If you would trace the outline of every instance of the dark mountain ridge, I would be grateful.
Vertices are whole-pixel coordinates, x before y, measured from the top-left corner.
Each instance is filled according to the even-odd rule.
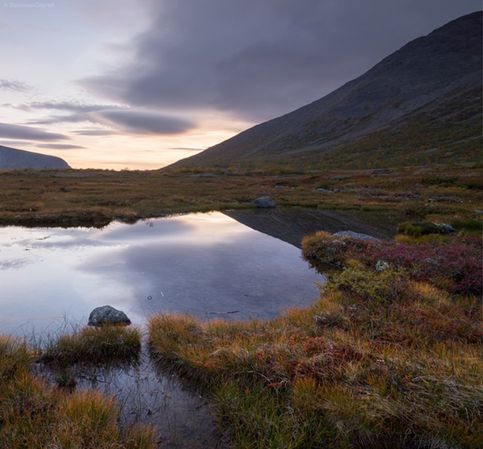
[[[328,165],[363,167],[438,161],[473,161],[481,148],[482,11],[458,18],[424,37],[417,38],[383,60],[367,72],[324,97],[295,111],[253,127],[203,152],[175,163],[174,167],[281,164],[313,166]]]
[[[70,168],[67,162],[58,157],[32,152],[1,146],[0,147],[0,170],[25,169],[66,169]]]

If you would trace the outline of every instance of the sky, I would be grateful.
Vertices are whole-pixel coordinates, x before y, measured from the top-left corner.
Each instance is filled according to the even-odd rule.
[[[255,124],[286,113],[321,97],[368,70],[376,63],[408,42],[462,15],[481,9],[480,0],[88,0],[1,0],[0,5],[0,53],[2,60],[0,75],[0,145],[60,156],[76,168],[143,169],[159,168],[216,144]]]

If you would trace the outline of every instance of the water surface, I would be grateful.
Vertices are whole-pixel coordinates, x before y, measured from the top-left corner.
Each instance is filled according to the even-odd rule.
[[[85,324],[89,313],[94,307],[109,304],[125,311],[135,324],[143,324],[148,316],[156,312],[185,312],[205,319],[221,316],[232,319],[271,318],[287,307],[308,305],[318,297],[316,282],[324,280],[301,259],[299,248],[254,230],[221,213],[215,212],[141,221],[135,224],[113,223],[102,229],[78,228],[33,228],[11,227],[0,228],[0,331],[20,335],[56,331],[64,322]]]
[[[301,259],[299,249],[283,241],[254,230],[221,213],[208,213],[141,221],[135,224],[113,223],[102,229],[76,228],[33,228],[11,227],[0,228],[0,333],[30,336],[33,332],[38,340],[49,333],[55,335],[86,324],[88,315],[94,307],[109,304],[125,311],[134,323],[143,328],[149,316],[157,312],[185,312],[206,319],[221,317],[230,319],[271,318],[287,307],[308,305],[318,297],[316,282],[324,280]],[[121,407],[121,418],[124,423],[149,422],[155,424],[159,435],[160,447],[186,449],[225,448],[224,439],[214,422],[209,402],[197,393],[186,389],[176,378],[161,371],[150,357],[144,343],[139,363],[131,366],[117,367],[71,367],[79,388],[94,388],[116,397]],[[57,374],[39,366],[41,375],[53,380]]]

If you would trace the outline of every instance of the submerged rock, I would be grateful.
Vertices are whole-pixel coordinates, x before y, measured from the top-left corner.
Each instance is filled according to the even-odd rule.
[[[100,326],[108,324],[119,324],[130,325],[131,322],[127,315],[122,311],[118,310],[111,306],[107,305],[95,308],[89,315],[88,325],[93,326]]]
[[[259,208],[272,208],[276,207],[276,204],[274,200],[269,196],[261,196],[263,197],[256,198],[253,203]]]
[[[341,231],[333,234],[333,236],[340,237],[346,237],[363,240],[371,240],[375,241],[380,240],[375,237],[369,235],[348,230],[349,231]]]

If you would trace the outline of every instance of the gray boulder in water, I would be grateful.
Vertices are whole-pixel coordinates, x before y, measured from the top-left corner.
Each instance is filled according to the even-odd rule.
[[[363,240],[369,240],[376,241],[380,240],[376,238],[367,234],[360,233],[348,230],[346,231],[341,231],[333,234],[334,236],[339,237],[346,237]]]
[[[123,311],[118,310],[111,306],[105,305],[106,306],[97,307],[90,313],[89,318],[88,325],[93,326],[102,326],[108,324],[117,324],[130,325],[131,321]]]
[[[263,197],[256,198],[253,203],[259,208],[272,208],[276,207],[276,204],[274,200],[269,196],[261,196]]]

